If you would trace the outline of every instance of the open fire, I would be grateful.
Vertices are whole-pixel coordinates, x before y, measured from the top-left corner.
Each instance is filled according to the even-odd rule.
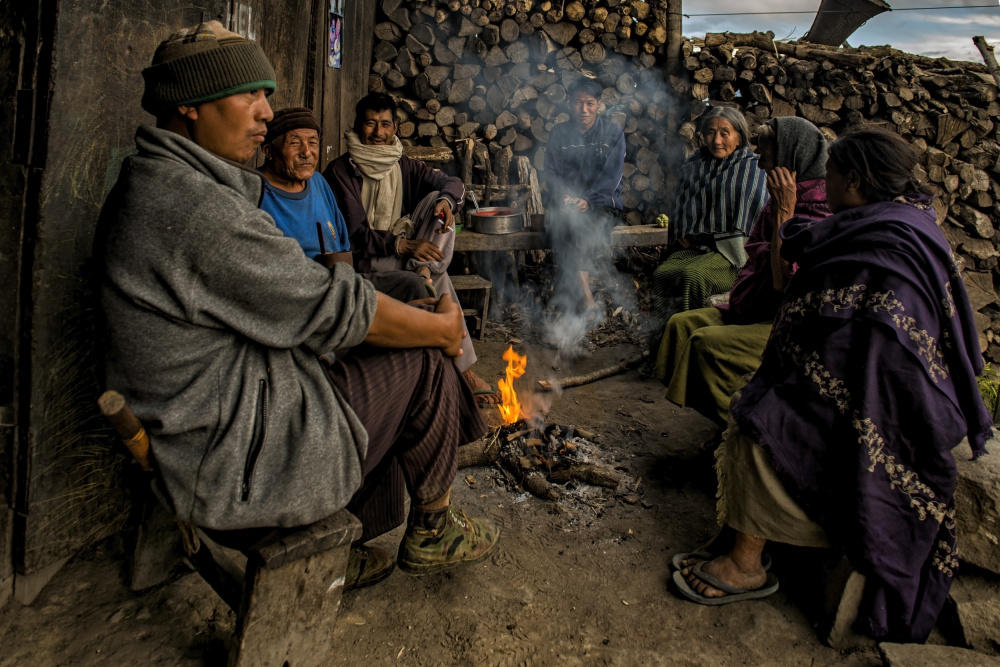
[[[497,382],[503,401],[498,407],[503,421],[483,448],[483,454],[490,462],[496,462],[509,481],[542,498],[553,500],[559,499],[564,488],[559,486],[575,481],[603,487],[617,488],[622,475],[589,461],[586,453],[597,449],[590,440],[595,435],[583,429],[544,423],[543,419],[532,409],[530,397],[522,403],[514,388],[514,381],[524,375],[528,357],[516,353],[511,345],[501,357],[507,362],[505,376]]]
[[[527,356],[517,354],[510,345],[501,358],[508,362],[504,378],[497,381],[503,402],[498,406],[504,424],[512,424],[524,416],[523,410],[514,387],[514,381],[525,373],[527,360]]]

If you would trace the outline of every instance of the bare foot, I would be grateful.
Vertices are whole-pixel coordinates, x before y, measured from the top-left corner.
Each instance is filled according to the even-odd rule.
[[[488,405],[495,405],[501,402],[501,396],[496,392],[489,385],[470,369],[463,372],[463,376],[475,394],[476,401],[481,404]]]
[[[734,530],[727,525],[722,527],[720,531],[709,541],[696,549],[693,553],[698,552],[711,554],[710,558],[707,559],[700,556],[692,556],[680,562],[682,574],[686,574],[689,569],[698,563],[715,558],[730,551],[733,547],[734,541]]]
[[[748,572],[740,569],[729,553],[711,561],[705,562],[702,566],[703,571],[714,576],[729,585],[742,590],[751,591],[763,587],[767,582],[767,574],[759,563],[754,571]],[[711,586],[697,577],[690,567],[686,567],[682,572],[688,584],[693,590],[706,597],[711,598],[723,597],[727,594]]]

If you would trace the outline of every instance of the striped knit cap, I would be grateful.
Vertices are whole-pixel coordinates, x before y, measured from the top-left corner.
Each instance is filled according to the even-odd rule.
[[[302,107],[291,107],[274,112],[272,120],[267,123],[267,132],[264,143],[269,144],[290,131],[298,129],[310,129],[320,132],[321,128],[318,120],[309,108]]]
[[[276,87],[274,69],[258,44],[224,28],[220,22],[215,20],[173,33],[156,48],[151,65],[142,72],[146,84],[141,106],[155,116],[168,108],[184,104],[195,104],[211,101],[242,92],[264,89],[270,94]]]

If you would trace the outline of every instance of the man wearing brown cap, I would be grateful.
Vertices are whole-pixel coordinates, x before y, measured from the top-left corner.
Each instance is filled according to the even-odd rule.
[[[327,252],[345,252],[351,249],[344,218],[326,181],[315,172],[319,158],[319,122],[309,108],[293,107],[277,111],[267,125],[267,132],[262,148],[266,160],[259,170],[265,179],[261,208],[271,215],[279,229],[299,242],[307,256],[314,258],[323,250]]]
[[[316,260],[322,252],[347,254],[351,247],[344,217],[326,180],[316,172],[319,155],[319,122],[310,109],[302,107],[290,107],[276,112],[267,125],[267,133],[262,148],[266,160],[259,170],[265,179],[261,209],[270,214],[281,231],[298,242],[307,256]],[[377,290],[404,302],[419,301],[431,297],[422,278],[410,271],[387,271],[378,273],[363,273],[364,277],[372,282]]]
[[[177,517],[217,531],[268,526],[288,527],[314,522],[346,506],[362,520],[364,542],[402,523],[405,492],[413,503],[398,558],[382,547],[355,545],[349,566],[349,585],[371,584],[387,576],[396,562],[407,572],[422,573],[486,558],[498,540],[498,528],[489,520],[470,518],[449,503],[459,444],[477,438],[485,429],[471,394],[450,358],[460,354],[462,314],[451,300],[443,297],[435,311],[410,307],[378,292],[344,263],[329,271],[305,256],[297,242],[278,231],[271,217],[258,208],[264,188],[260,174],[243,166],[266,137],[266,123],[273,117],[266,96],[275,89],[274,71],[259,46],[211,21],[176,33],[159,45],[145,76],[144,108],[156,117],[156,127],[142,126],[136,132],[137,154],[127,159],[103,208],[94,251],[103,264],[101,295],[107,330],[106,383],[123,393],[149,432],[156,466]],[[340,360],[325,368],[317,356],[351,348]]]

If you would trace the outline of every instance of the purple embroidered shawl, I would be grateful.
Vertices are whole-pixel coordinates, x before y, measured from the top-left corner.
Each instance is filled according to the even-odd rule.
[[[778,310],[783,293],[774,289],[771,265],[771,243],[773,231],[773,199],[769,199],[764,209],[755,222],[745,246],[747,261],[739,273],[731,291],[728,305],[718,306],[723,313],[726,324],[747,324],[771,321]],[[795,215],[821,220],[831,213],[826,201],[825,178],[800,181],[796,185],[796,196]]]
[[[733,410],[735,420],[765,448],[789,492],[846,552],[855,568],[868,577],[865,601],[872,635],[905,642],[925,640],[936,621],[958,567],[954,493],[956,470],[951,451],[967,433],[975,456],[982,454],[992,425],[975,383],[982,365],[973,312],[944,235],[937,227],[929,196],[917,195],[846,210],[818,222],[795,218],[782,226],[782,256],[801,266],[790,281],[760,367]]]

